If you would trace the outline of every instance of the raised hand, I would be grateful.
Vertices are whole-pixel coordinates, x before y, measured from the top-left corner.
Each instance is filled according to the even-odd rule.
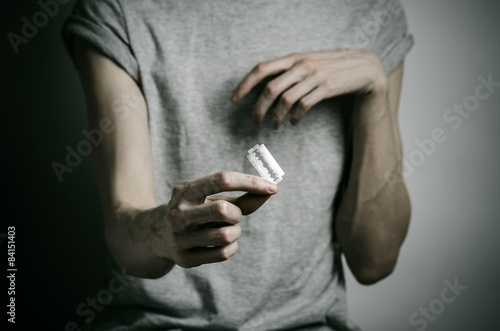
[[[168,259],[178,265],[186,268],[198,266],[202,264],[224,261],[234,255],[238,247],[237,240],[241,235],[241,228],[239,224],[242,216],[253,212],[263,205],[271,195],[277,193],[277,185],[259,177],[236,172],[220,172],[199,179],[188,181],[178,185],[173,189],[171,201],[166,205],[157,208],[161,215],[156,223],[155,234],[153,240],[153,250],[159,257]],[[247,193],[239,197],[229,197],[221,195],[213,195],[227,191],[243,191]]]

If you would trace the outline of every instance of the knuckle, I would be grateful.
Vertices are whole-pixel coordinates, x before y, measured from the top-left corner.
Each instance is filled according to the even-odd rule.
[[[270,81],[272,82],[267,83],[265,87],[264,92],[268,95],[274,95],[276,93],[278,86],[276,82],[274,81]]]
[[[217,231],[217,239],[220,243],[225,244],[229,244],[233,242],[232,237],[233,237],[231,231],[228,229],[219,229],[221,230]]]
[[[290,92],[286,92],[284,93],[283,93],[280,99],[282,105],[289,107],[293,104],[294,100],[294,95]]]
[[[224,218],[227,218],[229,215],[229,204],[227,201],[221,200],[217,200],[214,204],[215,213],[220,216]]]
[[[185,203],[181,203],[171,208],[167,213],[167,221],[169,225],[173,231],[182,231],[183,228],[184,230],[185,224],[185,211],[186,211],[188,207]]]
[[[172,198],[175,199],[179,198],[186,190],[187,189],[187,185],[184,183],[182,183],[175,186],[172,191]]]
[[[234,253],[231,248],[230,246],[224,246],[226,247],[222,247],[219,252],[219,256],[220,260],[224,261],[229,259]]]
[[[306,110],[308,109],[310,105],[309,101],[305,98],[301,98],[298,104],[298,105],[301,109],[305,111]]]
[[[253,69],[253,72],[259,74],[263,72],[265,70],[266,64],[265,62],[260,62],[262,63],[258,63]]]
[[[309,70],[307,69],[312,69],[315,65],[316,64],[316,60],[310,59],[311,58],[307,58],[299,61],[299,65],[304,69]]]
[[[323,71],[319,70],[314,70],[311,75],[312,78],[318,80],[322,80],[324,78],[324,74]]]
[[[216,173],[214,176],[215,181],[219,186],[220,187],[226,187],[230,185],[231,183],[231,173],[227,171],[223,171]]]
[[[231,254],[229,254],[227,249],[223,248],[222,250],[221,248],[220,256],[220,260],[223,261],[228,260],[231,256]]]

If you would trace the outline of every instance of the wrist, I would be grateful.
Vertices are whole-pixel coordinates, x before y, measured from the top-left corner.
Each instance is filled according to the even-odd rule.
[[[162,211],[160,210],[163,206],[147,209],[132,207],[126,204],[123,204],[107,214],[105,222],[105,235],[108,248],[115,261],[120,267],[124,268],[128,274],[139,277],[148,278],[158,278],[171,271],[175,264],[159,254],[153,248],[153,243],[165,241],[161,236],[160,228],[163,222]]]
[[[369,54],[373,57],[372,64],[366,73],[369,77],[366,86],[357,94],[355,104],[355,118],[363,124],[371,124],[378,121],[382,118],[385,118],[389,110],[389,81],[383,65],[374,53],[370,52]]]

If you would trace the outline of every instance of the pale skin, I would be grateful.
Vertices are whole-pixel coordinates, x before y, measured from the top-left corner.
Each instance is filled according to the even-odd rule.
[[[243,215],[253,213],[278,191],[277,185],[256,176],[230,171],[223,171],[179,184],[173,189],[171,200],[165,204],[157,204],[154,193],[153,164],[147,123],[148,119],[147,105],[141,93],[132,116],[119,117],[109,106],[123,93],[138,88],[135,82],[124,70],[80,40],[76,40],[77,61],[87,103],[90,128],[97,128],[101,118],[110,118],[116,127],[94,151],[93,159],[105,216],[105,236],[108,247],[117,264],[129,274],[146,278],[160,278],[177,266],[188,268],[227,260],[237,252],[241,229],[239,224]],[[312,106],[322,100],[349,93],[355,93],[353,159],[347,190],[338,211],[336,225],[337,235],[349,266],[357,280],[364,284],[372,284],[389,275],[393,270],[409,224],[410,204],[403,180],[388,181],[388,174],[401,179],[402,152],[397,119],[397,112],[403,70],[401,65],[388,77],[376,55],[368,51],[354,50],[347,60],[343,50],[326,51],[294,54],[257,64],[235,89],[231,102],[239,102],[258,82],[269,81],[253,110],[253,124],[259,126],[268,112],[276,129],[289,111],[292,115],[292,124],[297,124],[303,116],[314,116],[314,109],[308,114]],[[219,195],[228,191],[242,191],[247,193],[237,198]],[[279,103],[275,110],[269,108],[276,99]]]

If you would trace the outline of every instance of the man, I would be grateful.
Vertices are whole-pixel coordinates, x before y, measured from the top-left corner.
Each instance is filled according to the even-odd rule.
[[[404,56],[413,45],[398,1],[105,1],[79,1],[63,32],[70,54],[74,57],[86,97],[90,128],[99,129],[105,121],[111,128],[93,155],[105,216],[105,239],[116,266],[126,271],[130,285],[115,297],[112,306],[100,315],[97,329],[141,329],[266,330],[270,329],[347,330],[356,329],[347,319],[345,293],[337,241],[355,278],[362,284],[372,284],[392,273],[410,220],[410,203],[401,174],[402,151],[397,119]],[[279,186],[254,175],[245,158],[246,150],[262,139],[287,174]],[[262,128],[270,126],[277,132],[263,136]]]

